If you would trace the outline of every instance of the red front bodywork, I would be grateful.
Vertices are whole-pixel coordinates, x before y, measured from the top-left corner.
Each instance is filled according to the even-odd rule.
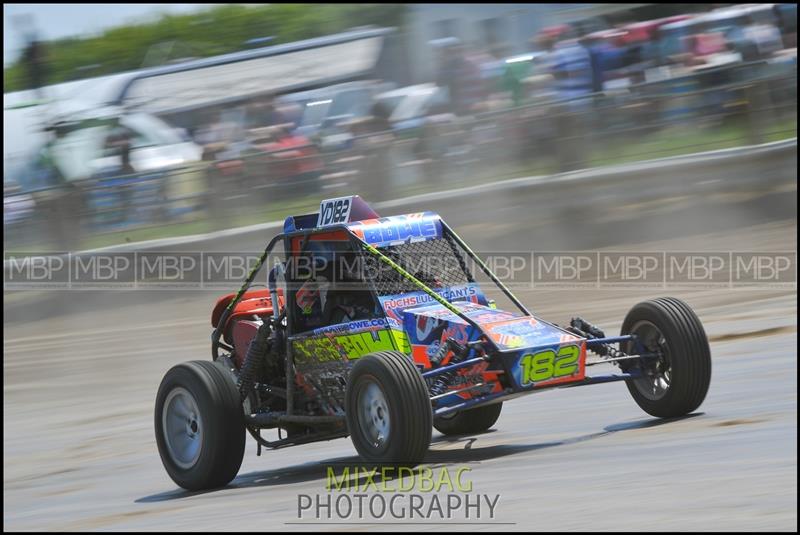
[[[259,325],[255,320],[259,318],[265,319],[273,314],[273,304],[268,289],[257,289],[248,291],[244,294],[231,313],[225,325],[221,330],[225,341],[234,347],[233,357],[237,367],[241,367],[251,340],[257,332]],[[224,311],[237,294],[231,293],[219,298],[214,307],[211,318],[212,327],[216,328]],[[283,308],[284,302],[283,293],[279,288],[278,293],[279,306]]]
[[[261,317],[265,316],[272,315],[273,311],[272,301],[268,289],[257,289],[247,291],[239,302],[235,307],[229,317],[225,326],[221,329],[227,340],[229,339],[230,327],[236,321],[243,319],[253,319],[253,315]],[[235,293],[230,293],[218,299],[214,307],[211,318],[212,327],[217,327],[220,319],[223,312],[236,295]],[[284,304],[284,298],[282,290],[277,289],[279,305],[282,308]]]

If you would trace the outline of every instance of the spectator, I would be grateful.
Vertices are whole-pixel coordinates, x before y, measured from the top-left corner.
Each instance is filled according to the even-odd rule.
[[[773,9],[777,18],[779,27],[782,37],[782,41],[783,47],[787,49],[792,48],[796,48],[797,4],[779,3],[774,5]]]
[[[453,39],[443,39],[434,41],[431,43],[435,50],[437,62],[438,71],[436,75],[436,84],[440,87],[447,89],[448,99],[452,108],[457,100],[459,86],[456,80],[457,72],[457,66],[451,48],[457,40]]]
[[[531,74],[532,60],[531,56],[525,56],[509,57],[511,53],[509,47],[502,45],[495,46],[495,55],[500,66],[500,75],[496,84],[495,84],[502,93],[502,99],[507,103],[510,96],[511,106],[517,107],[522,105],[526,96],[524,80]]]
[[[39,151],[34,162],[32,175],[33,179],[32,183],[35,189],[57,188],[65,184],[66,180],[56,164],[53,149],[56,144],[59,140],[59,134],[60,130],[58,126],[46,129],[48,139]]]
[[[197,143],[205,147],[212,145],[221,144],[229,140],[227,133],[228,127],[222,119],[222,109],[216,109],[210,113],[210,117],[206,125],[197,130],[195,139]]]
[[[279,125],[288,122],[282,113],[276,109],[272,95],[256,100],[248,106],[246,119],[247,129]]]
[[[293,130],[300,126],[304,109],[304,107],[296,103],[287,103],[276,108],[277,112],[287,124],[291,124],[290,129]]]
[[[442,103],[436,103],[431,108],[422,125],[421,132],[413,148],[415,156],[424,161],[424,171],[427,181],[431,184],[441,184],[446,173],[445,158],[448,151],[448,144],[452,138],[450,131],[455,118],[449,111],[449,107]]]
[[[297,133],[292,132],[290,123],[286,123],[267,128],[273,133],[274,141],[260,146],[264,150],[270,154],[271,165],[269,174],[273,180],[295,187],[301,187],[309,191],[319,189],[319,179],[323,170],[323,163],[318,150],[307,138]]]
[[[552,55],[551,71],[553,75],[558,98],[567,101],[555,109],[558,137],[559,137],[558,152],[559,165],[562,171],[584,168],[586,160],[586,134],[591,125],[587,123],[590,101],[585,98],[592,94],[592,80],[591,61],[588,51],[578,42],[579,32],[577,27],[573,27],[565,34],[566,39],[557,44]]]
[[[645,71],[650,65],[646,55],[647,51],[643,44],[635,43],[628,47],[622,60],[625,66],[623,71],[628,78],[631,85],[645,82]]]
[[[611,55],[611,45],[595,35],[591,34],[580,39],[580,45],[585,48],[589,56],[591,72],[591,85],[593,93],[598,93],[602,91],[605,78],[605,72],[608,70],[605,65],[606,57]]]
[[[82,208],[82,193],[75,185],[67,181],[57,165],[53,151],[54,147],[59,141],[63,130],[58,125],[46,129],[49,138],[37,156],[33,169],[33,180],[32,185],[34,190],[32,194],[36,207],[45,222],[48,235],[53,246],[70,250],[78,243],[80,228],[80,215]]]
[[[641,53],[642,51],[642,58],[647,64],[648,68],[661,68],[663,63],[660,52],[660,45],[662,38],[662,32],[660,26],[657,26],[653,28],[650,38],[643,43]]]
[[[471,49],[462,48],[463,55],[465,66],[465,88],[468,112],[473,114],[482,110],[491,92],[491,77],[494,71],[492,66],[498,61],[491,55],[473,48]],[[502,61],[500,63],[502,67]]]
[[[102,170],[96,177],[102,179],[109,179],[110,183],[114,187],[119,203],[114,222],[120,224],[128,221],[131,214],[133,201],[133,185],[130,176],[136,173],[131,161],[131,132],[122,126],[112,130],[106,139],[105,144],[106,153],[115,158],[117,165],[108,169]]]
[[[473,47],[473,52],[470,56],[470,59],[476,63],[479,67],[481,79],[483,83],[486,87],[490,87],[493,81],[497,79],[501,74],[503,65],[485,50]]]
[[[549,116],[555,109],[546,104],[558,98],[553,70],[555,54],[555,46],[559,36],[565,27],[559,26],[545,28],[538,34],[531,39],[532,48],[538,52],[532,62],[533,75],[525,79],[526,92],[532,100],[539,105],[526,112],[528,122],[526,140],[527,144],[536,146],[538,152],[546,154],[556,154],[558,149],[557,134],[558,120]]]
[[[394,138],[388,118],[390,114],[382,102],[376,102],[371,108],[369,117],[361,118],[350,121],[349,125],[355,139],[353,147],[355,153],[360,156],[358,167],[359,178],[370,200],[384,200],[392,181],[392,162],[391,151]]]
[[[602,91],[604,79],[601,48],[603,44],[601,39],[596,36],[590,34],[579,38],[579,44],[587,51],[589,58],[589,62],[591,73],[591,87],[594,94]]]
[[[555,79],[553,75],[553,67],[555,55],[554,51],[558,35],[557,31],[551,28],[547,28],[531,40],[534,48],[541,53],[533,60],[533,69],[535,80],[526,80],[526,82],[531,88],[532,96],[537,100],[546,100],[556,97],[556,90]]]
[[[438,86],[447,89],[449,99],[453,112],[459,116],[467,115],[475,110],[476,106],[484,99],[484,94],[480,68],[471,59],[467,58],[463,47],[458,39],[452,38],[438,40],[433,43],[439,50],[439,70],[436,82]]]
[[[551,68],[555,81],[556,89],[559,99],[571,99],[586,96],[592,93],[592,76],[591,61],[588,51],[579,42],[577,28],[571,28],[565,39],[557,44],[553,50]]]
[[[781,34],[779,30],[775,25],[764,22],[758,22],[754,17],[750,16],[747,19],[747,23],[743,29],[743,37],[745,41],[753,43],[757,57],[752,59],[760,59],[768,57],[782,48],[782,43]]]
[[[729,47],[725,35],[721,32],[708,28],[707,23],[700,26],[698,33],[685,37],[689,54],[689,65],[702,65],[708,62],[710,56],[726,51]]]

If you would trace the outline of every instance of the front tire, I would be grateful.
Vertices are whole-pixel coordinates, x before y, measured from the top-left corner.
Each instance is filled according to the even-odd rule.
[[[351,439],[358,453],[364,460],[386,466],[415,466],[422,461],[429,447],[432,433],[432,410],[427,385],[414,364],[406,354],[396,351],[385,351],[371,354],[359,359],[350,371],[346,395],[346,418]]]
[[[155,410],[155,429],[158,448],[165,469],[174,482],[183,488],[192,491],[208,489],[224,486],[235,478],[241,465],[245,447],[245,427],[239,392],[230,371],[220,363],[208,361],[190,361],[171,368],[164,377],[158,391]]]
[[[499,417],[502,409],[502,402],[457,412],[451,416],[446,416],[436,417],[433,424],[436,429],[443,434],[448,436],[453,435],[472,434],[485,432],[495,424]]]
[[[711,358],[708,340],[700,320],[687,304],[677,298],[660,298],[640,303],[633,307],[624,320],[621,335],[636,334],[645,351],[658,351],[663,355],[657,359],[648,359],[634,365],[625,371],[641,372],[641,377],[626,380],[627,387],[637,404],[648,414],[664,418],[683,416],[697,409],[702,403],[708,391],[711,375]],[[635,354],[637,347],[633,341],[623,344],[625,352]]]

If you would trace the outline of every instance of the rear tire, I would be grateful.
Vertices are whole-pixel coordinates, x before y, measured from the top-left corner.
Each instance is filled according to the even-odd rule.
[[[231,372],[220,363],[208,361],[190,361],[171,368],[164,377],[158,391],[155,410],[155,429],[158,448],[165,469],[174,482],[183,488],[191,491],[208,489],[224,486],[235,478],[241,465],[245,447],[245,430],[243,413],[239,392]]]
[[[432,410],[427,385],[409,356],[397,351],[385,351],[371,354],[359,359],[350,371],[346,395],[346,419],[351,439],[358,453],[364,460],[386,466],[414,466],[422,461],[429,447],[432,433]]]
[[[677,298],[660,298],[640,303],[633,307],[624,320],[620,334],[638,334],[640,343],[648,350],[661,350],[664,357],[630,365],[625,371],[643,372],[643,377],[626,380],[627,387],[637,404],[646,412],[654,416],[665,418],[682,416],[690,413],[700,406],[708,391],[711,375],[711,358],[708,340],[700,320],[687,304]],[[637,350],[634,342],[623,343],[623,349],[630,354]]]
[[[445,435],[456,435],[481,433],[486,431],[495,424],[499,417],[502,409],[502,402],[457,412],[453,416],[447,417],[438,417],[434,418],[434,427],[440,432]]]

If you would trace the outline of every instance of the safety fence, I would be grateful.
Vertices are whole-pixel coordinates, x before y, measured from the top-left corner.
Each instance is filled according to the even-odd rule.
[[[561,101],[550,99],[467,117],[437,115],[403,129],[343,135],[333,151],[306,144],[278,150],[260,150],[257,144],[237,155],[170,170],[73,182],[66,187],[4,194],[4,235],[7,245],[46,244],[72,249],[100,234],[174,225],[196,225],[197,232],[262,222],[269,216],[311,207],[321,198],[357,193],[373,202],[410,194],[515,177],[538,175],[796,137],[796,63],[790,71],[777,73],[729,70],[722,76],[712,72]],[[170,230],[159,229],[157,238]]]

